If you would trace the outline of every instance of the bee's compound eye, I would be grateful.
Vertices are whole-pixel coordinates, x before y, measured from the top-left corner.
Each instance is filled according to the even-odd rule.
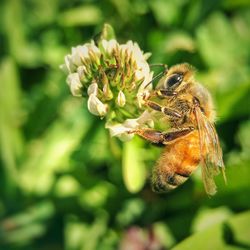
[[[176,73],[168,77],[166,83],[167,87],[171,87],[175,85],[175,84],[179,84],[181,83],[183,79],[183,75],[181,74]]]

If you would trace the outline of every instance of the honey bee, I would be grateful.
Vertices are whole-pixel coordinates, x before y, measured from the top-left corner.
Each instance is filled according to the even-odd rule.
[[[162,153],[152,171],[152,189],[156,192],[166,192],[174,189],[186,181],[200,163],[202,172],[202,178],[206,193],[213,196],[216,192],[216,185],[214,179],[216,175],[222,172],[225,181],[226,183],[225,170],[221,149],[217,133],[214,126],[215,118],[215,113],[212,99],[210,94],[206,88],[194,80],[194,68],[186,62],[182,64],[176,65],[165,71],[163,76],[160,80],[155,89],[148,96],[144,98],[145,103],[152,111],[163,117],[170,126],[169,131],[164,132],[151,129],[137,129],[132,132],[153,143],[165,145]]]

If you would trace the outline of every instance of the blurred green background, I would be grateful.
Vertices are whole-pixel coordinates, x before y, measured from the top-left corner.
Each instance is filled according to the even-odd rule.
[[[250,0],[216,0],[154,0],[150,1],[136,0],[68,1],[50,0],[2,0],[0,4],[0,130],[1,155],[0,170],[0,249],[78,250],[107,249],[185,249],[250,249],[250,52]],[[106,21],[115,28],[118,41],[122,43],[131,40],[137,41],[143,50],[152,53],[149,63],[165,63],[169,65],[188,61],[198,69],[197,78],[213,93],[218,113],[217,129],[223,149],[228,180],[228,186],[218,177],[218,193],[210,198],[205,194],[199,174],[195,173],[185,184],[169,194],[158,195],[151,191],[148,181],[151,169],[160,151],[138,138],[126,144],[110,138],[104,128],[104,122],[88,113],[85,100],[72,97],[65,82],[65,76],[58,68],[73,46],[87,42],[100,30]]]

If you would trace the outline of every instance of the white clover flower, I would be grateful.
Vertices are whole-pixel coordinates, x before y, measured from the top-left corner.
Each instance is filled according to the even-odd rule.
[[[71,91],[74,96],[81,96],[84,94],[88,96],[88,110],[94,115],[106,118],[106,128],[110,130],[110,135],[125,139],[132,138],[132,134],[128,134],[129,130],[141,127],[148,123],[150,119],[150,115],[143,106],[144,99],[152,88],[152,84],[148,84],[152,79],[153,74],[150,70],[147,60],[149,55],[142,52],[137,43],[129,41],[125,44],[119,44],[115,39],[107,40],[102,39],[97,45],[92,41],[83,45],[72,48],[71,54],[65,56],[65,64],[60,67],[68,74],[67,81]]]

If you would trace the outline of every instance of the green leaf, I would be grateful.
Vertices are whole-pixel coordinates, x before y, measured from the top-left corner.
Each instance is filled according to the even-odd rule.
[[[178,32],[172,32],[167,36],[167,40],[165,46],[165,52],[167,53],[171,53],[176,52],[180,50],[187,51],[191,53],[194,52],[196,46],[194,41],[191,36],[187,33],[180,31],[176,31]]]
[[[123,154],[123,160],[122,164],[123,170],[123,178],[126,186],[129,191],[133,193],[140,191],[143,186],[145,182],[146,176],[146,172],[145,163],[143,162],[143,158],[139,144],[138,140],[134,139],[128,142],[124,143]]]
[[[191,250],[196,249],[209,250],[213,249],[220,250],[230,249],[231,250],[235,250],[250,249],[250,237],[249,239],[250,231],[250,211],[248,211],[234,216],[225,222],[214,225],[205,230],[195,234],[191,236],[173,248],[173,250]]]
[[[117,12],[118,13],[120,18],[118,19],[122,22],[126,22],[132,18],[133,16],[133,10],[131,4],[129,0],[111,0],[110,2],[112,3],[114,8],[115,8],[115,12]]]
[[[175,23],[178,19],[180,12],[180,4],[181,6],[183,1],[173,1],[159,0],[155,0],[150,2],[153,13],[155,17],[159,24],[163,26],[167,26]]]
[[[106,212],[102,211],[101,210],[98,214],[97,212],[95,219],[91,223],[91,224],[82,223],[81,221],[76,218],[72,216],[68,216],[65,222],[66,226],[64,230],[65,237],[65,241],[66,249],[74,250],[77,249],[84,249],[93,250],[98,249],[99,244],[101,245],[102,242],[100,242],[104,237],[106,233],[108,230],[107,226],[107,222],[108,216]]]
[[[246,8],[250,6],[250,1],[248,0],[236,0],[238,1],[232,0],[226,0],[222,1],[222,4],[224,8],[232,10],[232,9],[241,8]]]
[[[64,171],[71,166],[70,161],[71,155],[79,145],[82,139],[86,134],[90,125],[91,119],[88,120],[87,111],[82,111],[82,103],[79,102],[78,108],[74,100],[70,98],[68,101],[63,104],[62,111],[62,115],[61,119],[57,119],[52,125],[47,128],[46,133],[27,144],[28,153],[27,157],[21,166],[22,170],[19,177],[19,185],[27,193],[31,192],[43,195],[47,194],[51,189],[53,185],[56,172]]]
[[[218,92],[217,97],[218,110],[219,118],[219,122],[232,118],[241,117],[245,115],[250,115],[250,102],[249,97],[250,87],[250,83],[247,82],[242,84],[238,83],[237,87],[237,91],[232,91],[232,89],[224,90],[225,91]]]
[[[61,177],[60,177],[58,181],[56,183],[54,192],[57,197],[64,197],[73,196],[79,194],[80,190],[80,185],[77,181],[76,179],[69,175],[65,175]]]
[[[250,160],[250,118],[249,120],[245,122],[241,125],[240,130],[237,137],[242,147],[242,151],[248,155],[248,156]]]
[[[37,43],[33,43],[29,42],[27,36],[26,32],[27,26],[26,28],[27,23],[25,23],[25,19],[27,14],[23,9],[22,3],[19,1],[8,1],[2,9],[4,10],[2,16],[3,16],[3,20],[5,31],[5,37],[7,41],[7,46],[9,49],[9,54],[17,61],[21,64],[31,66],[35,66],[41,62],[41,51]],[[15,32],[12,30],[15,29]]]
[[[173,234],[168,226],[164,223],[160,222],[155,222],[153,226],[156,237],[158,238],[161,243],[165,248],[166,249],[170,249],[175,243],[176,245],[176,241],[173,235]]]
[[[53,216],[55,211],[53,204],[49,201],[44,201],[37,203],[32,207],[6,218],[0,222],[0,246],[2,246],[2,242],[4,244],[12,243],[10,244],[25,244],[37,237],[41,237],[44,233],[46,229],[46,225],[48,220]]]
[[[208,228],[213,225],[219,223],[217,222],[222,222],[229,218],[232,214],[232,213],[228,208],[224,206],[225,207],[219,207],[214,209],[206,208],[201,208],[195,218],[193,222],[192,229],[193,232],[198,232]]]
[[[224,14],[220,13],[215,13],[209,17],[209,19],[202,25],[201,25],[197,31],[197,40],[199,49],[202,57],[205,62],[209,67],[213,68],[220,67],[237,66],[239,62],[243,60],[247,60],[248,51],[248,47],[244,45],[238,36],[236,32],[230,22]]]
[[[23,147],[23,143],[22,134],[20,128],[22,121],[22,112],[20,103],[22,96],[20,85],[18,72],[15,64],[11,58],[5,58],[2,62],[0,66],[0,79],[1,83],[0,100],[0,135],[1,155],[4,165],[4,174],[6,175],[7,183],[10,187],[6,187],[7,189],[15,186],[15,182],[18,182],[17,161],[20,157],[22,153]]]
[[[59,15],[58,21],[61,26],[85,26],[99,24],[102,20],[102,14],[101,10],[97,7],[93,5],[85,5],[83,6],[79,6],[76,8],[70,9],[64,12]]]
[[[143,212],[145,208],[145,204],[142,200],[138,198],[133,198],[135,199],[131,199],[124,201],[122,207],[116,217],[117,224],[120,226],[125,227],[129,225],[134,223],[141,215]]]
[[[79,202],[82,206],[83,207],[97,208],[103,206],[107,202],[108,198],[114,194],[116,190],[114,186],[107,182],[103,181],[99,181],[99,183],[95,185],[91,188],[88,188],[88,190],[84,190],[79,196]]]

